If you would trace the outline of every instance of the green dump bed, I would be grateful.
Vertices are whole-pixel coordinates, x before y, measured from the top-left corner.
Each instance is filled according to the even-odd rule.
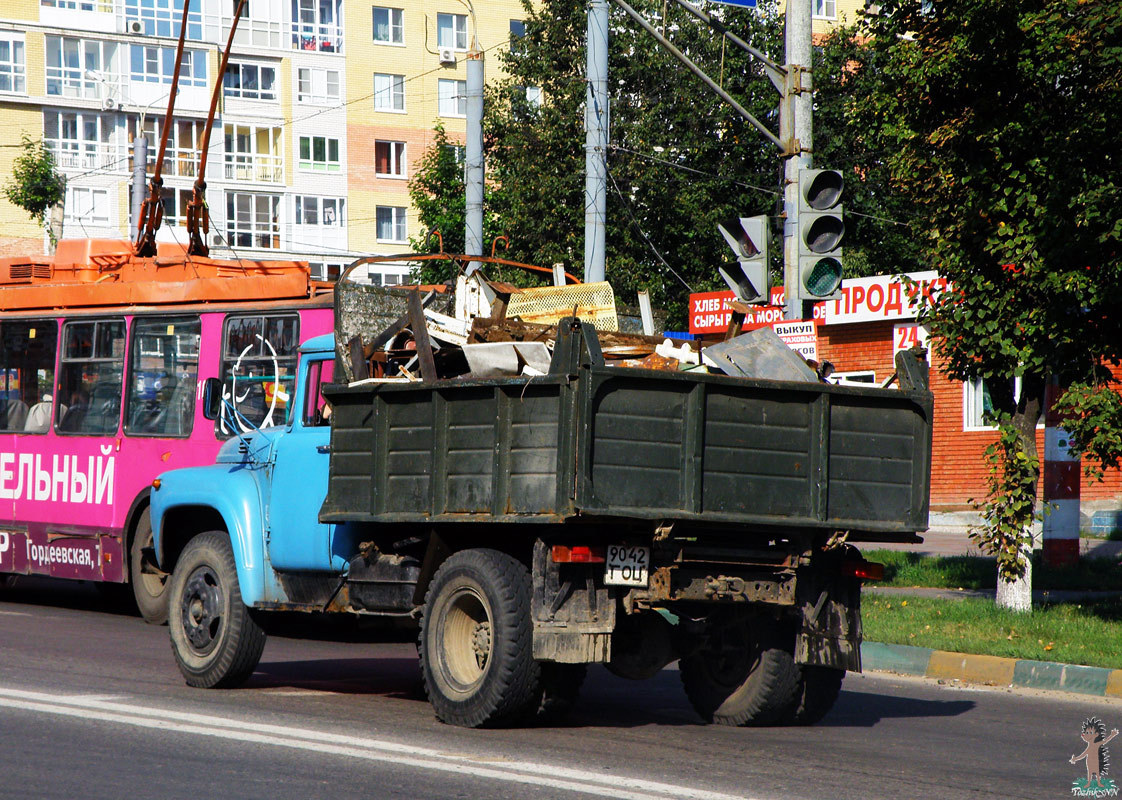
[[[607,519],[685,521],[722,526],[803,527],[863,532],[873,539],[907,538],[927,528],[930,466],[932,397],[924,386],[913,391],[762,380],[605,366],[592,335],[559,341],[550,374],[544,377],[328,386],[326,393],[333,405],[329,493],[319,516],[322,521],[603,523]]]

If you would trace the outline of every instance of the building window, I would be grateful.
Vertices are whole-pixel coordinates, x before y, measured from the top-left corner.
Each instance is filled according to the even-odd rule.
[[[41,0],[40,5],[47,7],[84,11],[94,11],[104,13],[113,13],[113,4],[107,0]]]
[[[280,235],[279,196],[236,192],[226,192],[227,217],[226,222],[228,244],[233,247],[251,247],[263,249],[279,249],[281,245]]]
[[[130,77],[131,81],[170,84],[173,77],[176,52],[175,48],[132,45],[131,50]],[[180,69],[179,86],[206,86],[206,52],[199,50],[184,50]]]
[[[162,224],[177,227],[185,227],[187,208],[193,194],[192,189],[163,187],[161,193],[163,212]]]
[[[204,121],[177,119],[170,130],[163,165],[163,175],[192,178],[196,177],[204,126]],[[149,172],[154,166],[162,131],[162,116],[146,116],[142,133],[147,141],[147,164]],[[129,117],[128,122],[128,134],[130,142],[136,140],[139,117]],[[130,156],[129,171],[134,165]]]
[[[404,75],[379,73],[374,74],[374,110],[379,111],[405,111]]]
[[[110,136],[113,126],[111,119],[100,114],[83,112],[61,112],[49,111],[44,113],[44,142],[54,155],[60,168],[67,170],[86,170],[123,168],[123,164],[117,164],[117,153],[110,143]]]
[[[525,36],[525,21],[517,19],[509,19],[510,45],[510,53],[518,55],[520,51],[521,44],[519,40]]]
[[[295,49],[325,52],[342,52],[342,0],[292,0],[291,9],[293,24],[292,42]]]
[[[467,15],[439,13],[437,17],[438,48],[450,48],[461,50],[467,50]]]
[[[466,117],[466,81],[441,79],[438,82],[438,112],[440,116],[449,117]]]
[[[226,125],[224,129],[225,137],[225,175],[227,180],[278,183],[284,180],[283,159],[281,153],[281,127],[262,128],[246,125]]]
[[[26,68],[23,38],[3,32],[0,36],[0,92],[26,94]]]
[[[340,98],[339,71],[315,68],[298,68],[297,101],[303,103],[326,105],[332,105],[338,102]]]
[[[230,63],[224,77],[224,96],[258,100],[276,100],[276,91],[275,68],[271,66],[261,66],[254,64]]]
[[[403,44],[403,9],[373,6],[373,42],[385,44]]]
[[[398,141],[389,141],[375,140],[375,158],[376,176],[385,177],[406,178],[406,143]]]
[[[378,241],[395,242],[407,242],[406,207],[376,206],[376,221],[377,237]]]
[[[537,108],[542,107],[543,95],[541,87],[531,86],[522,87],[527,104]]]
[[[124,18],[129,21],[140,21],[144,27],[144,34],[148,36],[178,37],[183,11],[183,0],[124,0]],[[186,38],[199,41],[203,39],[202,16],[198,10],[191,10],[188,14],[188,21]]]
[[[976,379],[964,383],[963,420],[964,429],[985,429],[992,428],[989,418],[997,409],[993,396],[991,387],[1000,383],[999,379]],[[1012,381],[1013,402],[1018,402],[1021,391],[1021,377],[1013,377],[1005,380]]]
[[[66,191],[64,220],[82,227],[86,224],[104,227],[110,224],[109,206],[109,193],[107,189],[80,187],[67,187]]]
[[[450,144],[446,144],[444,147],[453,161],[457,164],[463,164],[466,159],[466,148],[464,145]]]
[[[345,199],[309,196],[295,196],[295,223],[299,225],[306,225],[338,228],[345,226]]]
[[[836,0],[814,0],[813,5],[813,16],[819,18],[832,19],[836,19]]]
[[[46,41],[46,88],[48,96],[101,99],[106,83],[95,76],[102,71],[115,72],[117,68],[116,59],[117,47],[116,43],[85,40],[75,38],[47,36]]]
[[[340,170],[339,145],[339,140],[321,136],[300,136],[299,141],[299,168],[305,170],[336,172]]]
[[[345,267],[346,263],[308,261],[311,280],[326,281],[336,281]]]

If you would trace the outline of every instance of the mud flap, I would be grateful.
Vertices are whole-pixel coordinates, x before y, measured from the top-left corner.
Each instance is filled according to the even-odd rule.
[[[861,672],[860,646],[862,638],[860,611],[860,581],[838,575],[826,577],[819,574],[802,574],[798,576],[796,588],[796,603],[802,615],[795,644],[795,663],[841,669],[854,672]]]
[[[533,655],[536,660],[564,663],[602,663],[610,660],[612,633],[615,627],[617,601],[611,589],[603,585],[601,564],[556,564],[550,556],[551,548],[539,539],[534,546],[532,608],[533,630]]]

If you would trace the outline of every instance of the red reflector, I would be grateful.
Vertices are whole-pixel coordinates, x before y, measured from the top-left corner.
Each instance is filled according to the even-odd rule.
[[[553,545],[552,550],[552,561],[556,563],[604,563],[606,550],[602,547]]]
[[[865,580],[872,580],[879,581],[884,579],[884,565],[879,563],[861,560],[863,561],[847,561],[842,563],[842,572],[847,576]]]

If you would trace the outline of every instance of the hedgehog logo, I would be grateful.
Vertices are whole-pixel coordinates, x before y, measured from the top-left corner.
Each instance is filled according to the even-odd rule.
[[[1107,735],[1105,725],[1102,720],[1096,717],[1091,717],[1084,720],[1081,730],[1080,737],[1087,745],[1081,754],[1071,756],[1069,763],[1074,764],[1081,760],[1085,761],[1087,776],[1086,781],[1076,779],[1072,786],[1072,795],[1097,797],[1117,795],[1118,789],[1113,780],[1105,777],[1110,767],[1109,751],[1104,746],[1120,733],[1116,727]]]

